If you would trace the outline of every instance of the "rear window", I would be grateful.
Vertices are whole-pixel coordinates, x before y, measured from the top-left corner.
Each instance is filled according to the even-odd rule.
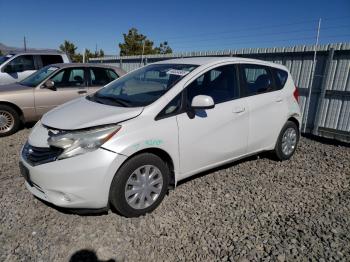
[[[272,77],[270,73],[269,67],[261,65],[253,64],[243,64],[241,65],[242,71],[242,75],[243,79],[242,80],[244,88],[244,95],[247,96],[255,95],[268,92],[274,91],[273,82]]]
[[[111,81],[112,81],[116,79],[119,77],[116,72],[115,72],[112,70],[108,70],[109,76]]]
[[[288,78],[288,73],[285,71],[280,69],[274,68],[273,69],[275,81],[276,89],[279,90],[283,88]]]
[[[41,56],[43,67],[51,64],[62,63],[63,63],[63,60],[61,56],[59,55],[41,55]]]
[[[95,67],[97,68],[92,68],[90,69],[91,83],[92,86],[103,86],[115,79],[111,79],[109,72],[109,70],[104,68],[99,68]]]

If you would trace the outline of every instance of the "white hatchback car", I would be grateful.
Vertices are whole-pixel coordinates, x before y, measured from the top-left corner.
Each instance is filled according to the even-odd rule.
[[[193,58],[169,60],[151,64],[127,74],[109,84],[92,95],[76,99],[46,113],[33,129],[21,153],[21,171],[26,180],[26,186],[34,195],[57,206],[73,209],[103,209],[112,207],[121,214],[128,217],[138,216],[154,210],[161,202],[170,186],[176,186],[177,182],[195,174],[262,151],[274,151],[279,160],[289,159],[295,151],[299,139],[301,115],[298,103],[298,92],[288,71],[284,66],[263,61],[241,58]]]

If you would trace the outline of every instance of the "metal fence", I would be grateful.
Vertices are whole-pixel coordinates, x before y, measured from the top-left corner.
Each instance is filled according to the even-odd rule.
[[[300,104],[303,115],[303,122],[302,131],[306,133],[312,133],[319,136],[334,138],[343,141],[350,142],[350,43],[339,43],[335,44],[312,46],[302,46],[267,48],[250,48],[235,50],[231,50],[204,52],[187,52],[163,55],[145,55],[142,60],[140,56],[108,56],[101,58],[89,59],[93,63],[106,63],[119,66],[126,71],[130,71],[150,63],[175,58],[195,57],[206,56],[229,56],[255,58],[282,64],[289,68],[294,80],[300,91]],[[315,67],[313,73],[313,57],[315,48],[317,52]],[[309,89],[312,85],[312,91],[309,99],[308,96]],[[306,108],[308,98],[310,107]]]

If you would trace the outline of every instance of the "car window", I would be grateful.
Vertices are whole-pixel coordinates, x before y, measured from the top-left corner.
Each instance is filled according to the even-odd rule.
[[[174,115],[178,113],[181,107],[182,95],[182,93],[180,93],[167,104],[162,111],[158,114],[157,119],[158,119]]]
[[[51,75],[52,75],[60,68],[53,66],[47,66],[43,68],[42,68],[29,76],[23,80],[19,82],[22,85],[33,87],[38,85],[39,84]]]
[[[50,79],[55,83],[55,87],[81,87],[85,86],[84,75],[84,69],[80,68],[67,68],[62,70],[57,74],[53,77]]]
[[[288,73],[285,71],[280,69],[274,68],[273,67],[274,76],[275,80],[276,88],[277,89],[279,90],[283,88],[286,82],[288,77]]]
[[[11,66],[13,70],[13,72],[19,72],[29,70],[35,70],[34,59],[32,55],[20,55],[9,62],[7,66]]]
[[[103,86],[109,83],[112,79],[111,79],[107,69],[103,68],[90,68],[91,84],[91,86]]]
[[[47,65],[59,63],[63,63],[63,60],[61,56],[59,55],[41,55],[41,58],[43,66],[47,66]]]
[[[179,81],[197,67],[197,65],[179,64],[171,64],[167,63],[165,64],[150,64],[134,71],[114,81],[98,91],[92,96],[88,97],[88,99],[101,103],[119,106],[131,107],[146,106],[152,103],[162,96]]]
[[[119,77],[117,73],[114,71],[110,69],[106,70],[108,71],[111,82],[112,81],[118,78]]]
[[[5,56],[0,56],[0,65],[7,61],[9,59],[14,55],[10,54]]]
[[[264,66],[249,64],[243,64],[242,66],[241,64],[242,70],[242,85],[244,92],[245,96],[255,95],[258,94],[272,91],[274,90],[273,85],[273,83],[271,75],[268,69],[268,67]]]
[[[239,93],[237,84],[236,69],[234,65],[226,65],[211,70],[202,75],[192,82],[187,88],[187,95],[188,103],[190,104],[193,98],[198,95],[207,95],[213,98],[214,102],[216,104],[232,100],[239,97]]]

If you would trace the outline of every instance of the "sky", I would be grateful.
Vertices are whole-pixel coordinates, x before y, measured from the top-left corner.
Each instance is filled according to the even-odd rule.
[[[64,40],[69,40],[75,44],[80,52],[86,48],[93,50],[102,48],[106,54],[114,55],[119,53],[118,43],[123,42],[123,33],[127,33],[131,27],[135,27],[157,45],[162,41],[168,41],[174,52],[222,50],[250,47],[273,47],[315,43],[318,23],[321,17],[320,38],[320,43],[350,42],[350,0],[339,0],[327,1],[323,0],[261,1],[256,0],[232,1],[213,0],[192,1],[188,0],[164,1],[126,1],[62,0],[58,1],[26,0],[18,1],[0,0],[0,43],[10,46],[23,47],[23,39],[25,35],[28,48],[53,48],[57,49]]]

